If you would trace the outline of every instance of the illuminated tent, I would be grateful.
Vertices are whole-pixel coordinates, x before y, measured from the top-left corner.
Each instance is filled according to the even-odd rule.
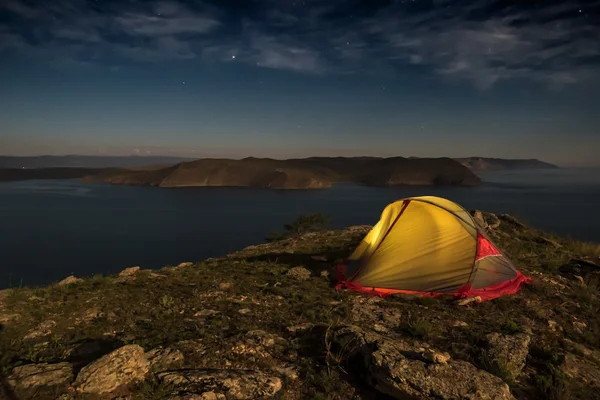
[[[530,279],[519,272],[508,258],[498,250],[465,209],[453,202],[439,197],[424,196],[399,200],[387,206],[382,213],[380,220],[366,236],[346,262],[338,267],[338,289],[343,287],[379,296],[384,296],[396,293],[419,294],[431,296],[450,294],[460,297],[480,296],[484,301],[504,295],[516,293],[523,283],[529,283]]]

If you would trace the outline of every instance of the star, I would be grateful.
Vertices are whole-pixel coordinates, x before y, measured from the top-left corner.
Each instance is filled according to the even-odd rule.
[[[184,81],[181,83],[185,85],[185,81]]]
[[[234,55],[232,55],[232,59],[235,59],[237,57]]]

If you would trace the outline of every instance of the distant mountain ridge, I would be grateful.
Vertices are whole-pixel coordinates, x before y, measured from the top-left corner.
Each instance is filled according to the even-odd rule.
[[[469,168],[475,171],[509,170],[540,169],[556,169],[560,167],[537,159],[504,159],[496,158],[474,157],[469,157],[467,158],[455,158],[456,161]]]
[[[195,158],[164,156],[97,156],[77,155],[55,156],[48,155],[40,156],[0,156],[0,168],[119,168],[138,167],[152,165],[170,165],[186,161],[194,160]]]

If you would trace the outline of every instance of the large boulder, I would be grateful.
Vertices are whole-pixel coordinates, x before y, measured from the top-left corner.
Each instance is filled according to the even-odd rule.
[[[272,397],[282,389],[281,379],[258,371],[239,370],[229,369],[225,370],[213,369],[203,369],[201,370],[182,370],[166,372],[158,374],[158,379],[164,384],[169,385],[180,394],[195,394],[199,395],[198,399],[207,399],[247,400]]]
[[[127,345],[116,350],[104,356],[83,368],[79,373],[73,385],[79,392],[93,394],[104,394],[113,392],[124,386],[138,382],[143,380],[150,369],[150,363],[145,356],[143,348],[138,345]]]
[[[496,371],[501,373],[507,380],[515,380],[520,374],[525,365],[531,339],[529,335],[522,333],[514,335],[506,335],[498,333],[490,333],[486,337],[488,343],[487,356],[487,360]]]
[[[472,365],[466,361],[452,360],[444,356],[445,363],[440,360],[429,361],[422,355],[423,351],[399,338],[393,339],[371,332],[367,332],[356,326],[344,326],[334,330],[332,343],[348,352],[347,357],[360,363],[367,376],[367,381],[380,392],[397,399],[413,398],[438,400],[447,399],[496,400],[514,400],[507,384],[497,377]]]
[[[50,390],[55,393],[62,388],[66,388],[73,380],[73,368],[71,364],[67,362],[51,364],[44,363],[36,364],[29,364],[17,367],[13,369],[7,380],[8,387],[19,396],[28,399],[30,394],[39,393],[44,390]]]

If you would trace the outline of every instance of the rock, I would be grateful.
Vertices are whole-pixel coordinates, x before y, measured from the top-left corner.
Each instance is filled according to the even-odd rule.
[[[488,226],[484,218],[482,211],[478,210],[475,210],[471,212],[471,214],[473,219],[480,227],[484,229],[488,227]]]
[[[238,310],[238,314],[239,313],[243,315],[247,314],[251,312],[251,310],[247,308],[242,309]]]
[[[63,286],[78,283],[83,281],[84,280],[80,278],[76,278],[76,277],[72,275],[64,279],[57,283],[58,286]]]
[[[150,364],[150,369],[154,372],[161,372],[172,369],[180,367],[183,363],[184,357],[183,353],[177,349],[158,347],[160,348],[153,349],[145,353],[145,356],[148,360]]]
[[[138,345],[127,345],[116,350],[104,356],[81,369],[73,385],[78,392],[93,394],[104,394],[113,392],[123,386],[135,383],[143,380],[150,369],[150,363],[146,358],[144,354],[144,349]]]
[[[206,346],[203,341],[204,340],[198,339],[188,339],[190,340],[185,340],[175,343],[172,347],[180,351],[186,356],[193,356],[197,357],[204,356],[207,351]]]
[[[578,321],[574,321],[576,322],[573,322],[573,326],[576,331],[581,334],[586,330],[587,326],[587,324],[583,322]]]
[[[457,320],[452,323],[453,328],[454,327],[468,327],[469,325],[469,324],[463,321]]]
[[[310,279],[311,275],[310,271],[303,267],[293,267],[285,274],[288,276],[298,280],[303,281]]]
[[[167,276],[163,274],[159,274],[157,273],[151,272],[149,276],[151,278],[158,279],[162,279],[167,278]]]
[[[71,364],[67,362],[51,364],[42,363],[40,364],[31,364],[15,367],[12,371],[11,375],[8,376],[7,383],[11,390],[25,398],[31,398],[26,395],[29,392],[37,392],[43,388],[55,390],[62,388],[66,388],[73,380],[73,368]]]
[[[501,224],[501,222],[499,218],[493,213],[486,212],[485,214],[484,212],[484,217],[488,226],[488,229],[493,230],[498,228]]]
[[[430,349],[426,349],[422,354],[425,359],[434,363],[441,364],[447,364],[448,362],[451,358],[450,354],[446,352],[438,352],[434,350]]]
[[[529,345],[532,339],[529,335],[522,333],[514,335],[505,335],[498,333],[492,333],[485,336],[488,343],[487,356],[489,360],[495,368],[499,368],[506,374],[508,379],[513,380],[519,376],[525,364],[527,356],[529,352]]]
[[[201,369],[199,370],[183,370],[159,373],[158,378],[162,383],[173,387],[176,391],[192,393],[200,395],[199,399],[206,400],[212,399],[247,400],[272,397],[282,389],[282,383],[280,378],[267,375],[258,371],[237,370],[231,369],[222,370],[216,369]]]
[[[460,306],[464,306],[468,305],[472,303],[480,303],[482,300],[480,296],[473,296],[475,297],[470,297],[458,300],[457,302],[456,300],[456,304]]]
[[[403,342],[400,338],[396,340],[371,332],[364,331],[357,326],[342,326],[333,332],[333,341],[342,348],[348,349],[349,357],[356,357],[357,362],[362,363],[370,384],[380,392],[397,399],[432,399],[509,400],[514,400],[507,385],[501,379],[462,360],[447,360],[446,364],[431,363],[424,361],[415,347]]]
[[[219,289],[222,290],[228,290],[232,288],[233,286],[233,284],[229,282],[223,282],[219,284]]]
[[[514,217],[508,214],[501,214],[499,217],[500,219],[508,222],[512,224],[517,226],[518,228],[525,229],[526,227],[524,224],[519,221]]]
[[[288,332],[293,333],[291,334],[302,333],[311,330],[315,325],[311,323],[305,323],[303,324],[287,327]]]
[[[323,278],[328,279],[330,278],[330,274],[329,271],[325,270],[324,270],[320,272],[320,276]]]
[[[138,266],[133,266],[135,267],[130,267],[123,270],[117,275],[120,277],[130,277],[136,274],[137,274],[138,271],[140,271],[140,267]]]
[[[310,259],[317,261],[326,262],[328,261],[327,257],[323,256],[314,255],[310,257],[312,258]]]
[[[199,317],[212,317],[218,314],[220,314],[220,312],[215,310],[206,309],[195,313],[194,316]]]
[[[193,265],[193,262],[183,262],[177,265],[179,266],[176,267],[181,268],[188,267]]]
[[[38,338],[50,335],[52,333],[52,329],[57,323],[53,320],[46,320],[28,332],[23,338],[25,340],[37,339]]]

